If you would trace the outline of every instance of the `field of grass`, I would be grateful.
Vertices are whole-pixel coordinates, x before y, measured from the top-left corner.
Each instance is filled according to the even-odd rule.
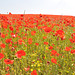
[[[31,14],[13,14],[9,13],[8,15],[6,14],[0,14],[0,75],[75,75],[75,17],[71,16],[53,15]]]

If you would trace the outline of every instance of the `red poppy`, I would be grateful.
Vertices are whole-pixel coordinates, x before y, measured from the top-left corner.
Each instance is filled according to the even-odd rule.
[[[5,69],[7,72],[9,70],[9,66],[8,65]]]
[[[51,58],[51,62],[57,64],[57,60],[55,58]]]
[[[32,38],[29,38],[28,40],[28,44],[32,44]]]
[[[20,33],[23,34],[24,34],[24,32]]]
[[[25,56],[26,55],[25,51],[21,50],[19,50],[19,52],[18,50],[16,54],[15,54],[17,58],[20,58],[21,60],[22,56]]]
[[[71,43],[75,43],[75,39],[70,39],[72,38],[69,39]]]
[[[0,46],[2,47],[0,48],[5,48],[5,44],[2,43]]]
[[[8,72],[6,75],[10,75]]]
[[[0,61],[3,57],[4,59],[4,54],[0,53]]]
[[[44,42],[45,45],[48,45],[48,42]]]
[[[25,39],[27,39],[27,37],[23,37],[23,41]]]
[[[57,53],[57,56],[62,55],[62,54]]]
[[[11,15],[11,12],[9,12],[9,15]]]
[[[31,35],[35,35],[36,31],[32,31],[31,34]]]
[[[52,49],[54,48],[51,46],[49,46],[50,51]]]
[[[70,53],[75,54],[75,49],[70,51],[72,52]]]
[[[29,31],[29,29],[25,29],[25,31]]]
[[[74,37],[75,35],[75,33],[72,33],[71,36]]]
[[[44,31],[47,33],[51,32],[52,28],[48,27],[46,27],[45,26]]]
[[[12,32],[14,30],[12,26],[9,27],[9,28]]]
[[[12,44],[12,38],[8,39],[6,39],[6,43],[10,43],[11,42]]]
[[[70,49],[71,48],[67,47],[66,46],[65,51],[70,51]]]
[[[52,55],[56,55],[57,53],[57,51],[53,50],[51,52]]]
[[[46,39],[47,37],[48,36],[43,36],[43,39]]]
[[[7,24],[4,24],[3,27],[5,29],[7,29]]]
[[[16,48],[12,47],[11,51],[15,51],[15,49]]]
[[[9,47],[12,47],[12,44],[9,44]]]
[[[14,38],[18,36],[13,33],[11,33],[11,36]]]
[[[34,69],[31,73],[31,75],[37,75],[37,71],[35,70]]]
[[[30,67],[29,66],[26,68],[24,68],[25,71],[29,71]]]
[[[64,35],[60,35],[61,40],[65,40],[65,36]]]
[[[64,31],[62,30],[57,30],[55,34],[56,36],[59,35],[63,35],[64,33]]]
[[[4,38],[5,38],[5,34],[1,33],[1,37]]]
[[[13,64],[14,60],[6,59],[4,61],[5,64]]]
[[[26,36],[29,34],[25,33],[25,37]]]
[[[17,44],[19,42],[14,42],[14,44]]]
[[[73,36],[74,41],[75,40],[75,36]]]
[[[72,48],[72,46],[69,46],[69,48]]]
[[[18,45],[19,43],[21,46],[22,42],[22,39],[19,39],[18,41]]]
[[[40,45],[38,44],[40,43],[35,43],[36,46]]]
[[[37,29],[41,29],[41,26],[38,26]]]

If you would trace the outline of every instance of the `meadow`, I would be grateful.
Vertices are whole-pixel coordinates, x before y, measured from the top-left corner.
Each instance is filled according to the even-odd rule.
[[[54,15],[34,14],[14,14],[8,13],[10,14],[0,14],[0,75],[75,75],[75,17],[73,16]]]

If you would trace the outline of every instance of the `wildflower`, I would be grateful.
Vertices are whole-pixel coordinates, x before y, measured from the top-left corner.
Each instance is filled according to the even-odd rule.
[[[6,75],[10,75],[8,72]]]
[[[4,54],[0,53],[0,61],[3,57],[4,59]]]
[[[48,36],[43,36],[43,39],[46,39],[47,37]]]
[[[32,38],[29,38],[28,40],[28,44],[32,44]]]
[[[47,61],[48,66],[50,63],[50,61]]]
[[[57,64],[57,60],[55,58],[51,58],[51,62]]]
[[[71,36],[74,37],[75,35],[75,33],[72,33]]]
[[[29,71],[30,67],[29,66],[26,68],[24,68],[25,71]]]
[[[36,46],[40,45],[38,44],[40,43],[35,43]]]
[[[51,52],[52,55],[56,55],[57,53],[57,51],[53,50]]]
[[[37,71],[35,70],[34,69],[31,73],[31,75],[37,75]]]
[[[71,38],[69,39],[71,43],[75,43],[75,39],[72,38],[71,40]]]
[[[5,34],[1,33],[1,37],[4,38],[5,38]]]
[[[61,40],[65,40],[65,36],[64,35],[60,35]]]
[[[64,31],[62,30],[57,30],[55,34],[56,36],[59,35],[59,36],[64,34]]]
[[[23,41],[21,40],[23,39],[19,39],[18,41],[19,42],[17,43],[21,45]]]
[[[54,48],[51,46],[49,46],[49,49],[52,50]]]
[[[48,45],[48,42],[44,42],[45,45]]]
[[[8,65],[5,69],[7,72],[9,70],[9,66]]]
[[[45,26],[44,31],[47,33],[51,32],[52,28],[48,27],[46,27]]]
[[[21,50],[20,50],[18,51],[17,51],[15,55],[16,55],[16,57],[21,59],[23,55],[24,57],[26,55],[25,51]]]
[[[12,26],[9,27],[9,28],[12,32],[14,30]]]
[[[75,54],[75,49],[70,51],[72,52],[70,53]]]
[[[0,48],[5,48],[5,44],[3,42],[0,46],[2,47]]]
[[[62,55],[62,54],[57,53],[57,56]]]
[[[65,51],[70,51],[70,49],[71,48],[67,47],[66,46]]]
[[[13,38],[18,37],[13,33],[11,33],[11,35]]]
[[[14,60],[6,59],[4,61],[5,64],[13,64]]]
[[[31,34],[31,35],[35,35],[36,31],[32,31]]]
[[[12,38],[8,39],[6,39],[6,43],[10,43],[11,42],[12,44]]]
[[[33,71],[33,69],[30,70]]]

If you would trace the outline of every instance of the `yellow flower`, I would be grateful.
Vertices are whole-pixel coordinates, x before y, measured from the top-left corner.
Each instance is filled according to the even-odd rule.
[[[48,49],[48,47],[45,48]]]
[[[69,73],[69,71],[65,71],[68,73]]]
[[[69,68],[70,70],[70,67]]]
[[[75,73],[71,74],[74,75],[75,75]]]
[[[33,65],[36,66],[36,64]]]
[[[67,63],[67,61],[64,62]]]
[[[39,63],[39,61],[36,62]]]
[[[33,62],[35,61],[34,59]]]
[[[32,67],[34,66],[32,65],[31,65]]]
[[[35,64],[37,65],[37,61]]]
[[[30,70],[33,71],[33,69]]]
[[[13,68],[12,69],[13,71]]]
[[[21,69],[20,71],[22,71]]]
[[[40,66],[40,64],[37,65]]]

